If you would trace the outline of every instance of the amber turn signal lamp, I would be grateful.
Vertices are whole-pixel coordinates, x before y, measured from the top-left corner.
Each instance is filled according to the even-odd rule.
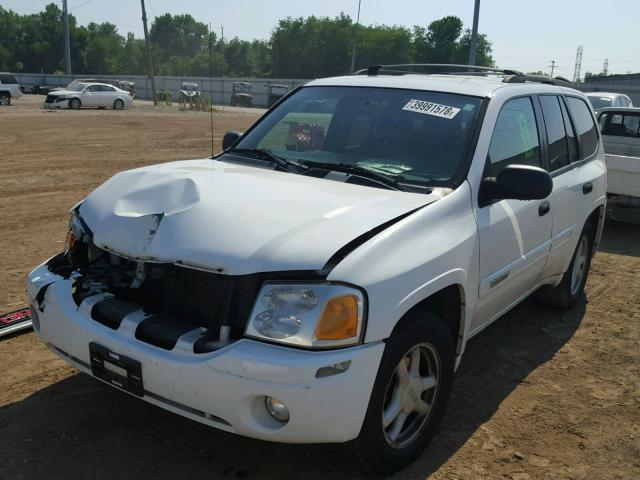
[[[67,235],[65,243],[65,251],[69,252],[73,252],[75,248],[76,244],[76,238],[74,233],[73,230],[69,229]]]
[[[356,336],[358,332],[359,309],[358,298],[354,295],[343,295],[331,298],[326,304],[321,317],[317,325],[315,334],[316,340],[339,340],[351,338]]]

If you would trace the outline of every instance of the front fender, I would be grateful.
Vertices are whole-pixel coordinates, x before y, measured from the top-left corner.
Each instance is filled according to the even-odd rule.
[[[458,284],[464,293],[464,309],[463,322],[467,323],[477,296],[478,262],[478,247],[477,226],[471,210],[470,188],[466,182],[455,191],[398,222],[368,241],[352,252],[331,271],[327,280],[343,281],[360,286],[366,290],[369,302],[365,341],[372,342],[388,338],[399,320],[414,306],[445,287]]]

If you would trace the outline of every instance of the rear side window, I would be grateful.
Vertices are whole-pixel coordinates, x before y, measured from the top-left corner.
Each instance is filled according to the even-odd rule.
[[[521,97],[506,102],[498,115],[489,150],[489,157],[491,168],[491,175],[495,176],[508,165],[515,164],[541,166],[539,138],[534,110],[530,97]]]
[[[100,87],[100,91],[105,92],[115,92],[115,90],[113,87],[105,85],[101,85]]]
[[[18,84],[18,82],[14,76],[7,74],[0,74],[0,83],[5,84]]]
[[[567,132],[567,138],[569,154],[569,161],[573,162],[577,161],[579,157],[577,140],[571,121],[565,102],[561,101],[560,103],[566,132]]]
[[[640,117],[636,114],[608,113],[604,113],[601,118],[602,131],[603,135],[613,136],[636,137],[640,136],[639,132],[640,128]]]
[[[540,99],[548,139],[549,161],[549,171],[553,171],[563,167],[569,164],[569,155],[567,134],[561,108],[560,102],[558,96],[542,95]]]
[[[598,144],[598,137],[597,128],[591,115],[590,110],[586,103],[582,99],[575,97],[567,97],[569,108],[572,114],[576,131],[582,146],[581,159],[587,158],[596,152]]]

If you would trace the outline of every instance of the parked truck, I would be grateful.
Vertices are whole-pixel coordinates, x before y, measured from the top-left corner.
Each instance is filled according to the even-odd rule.
[[[614,220],[632,223],[640,223],[640,108],[604,108],[599,115],[599,122],[602,134],[608,170],[607,178],[608,182],[607,191],[607,215]]]

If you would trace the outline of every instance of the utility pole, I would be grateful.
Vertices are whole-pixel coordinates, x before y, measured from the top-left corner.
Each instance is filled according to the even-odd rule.
[[[573,82],[575,83],[580,81],[580,76],[581,66],[583,51],[583,45],[581,45],[577,47],[577,50],[575,64],[574,69]]]
[[[355,70],[356,51],[357,31],[356,29],[356,35],[354,35],[354,40],[352,52],[351,67],[351,73],[353,74]],[[361,4],[361,0],[359,0],[358,3],[357,19],[356,23],[356,27],[359,26],[360,16]]]
[[[153,100],[155,106],[157,106],[157,101],[155,84],[154,73],[153,61],[151,53],[147,23],[147,19],[145,5],[144,0],[141,0],[142,16],[144,31],[146,48],[147,56],[147,70],[148,76],[150,80]]]
[[[551,60],[551,66],[550,64],[551,72],[550,76],[553,78],[554,69],[556,68],[556,64],[555,60]]]
[[[603,75],[606,76],[607,76],[608,68],[609,63],[608,58],[605,58],[603,68]]]
[[[224,33],[224,28],[221,23],[221,48],[222,52],[221,77],[221,104],[224,110],[224,86],[225,66],[226,61],[225,56]]]
[[[70,43],[69,32],[68,17],[67,0],[63,0],[63,16],[64,38],[64,51],[65,73],[67,75],[71,75]]]
[[[471,43],[469,53],[469,65],[476,65],[477,42],[478,32],[479,14],[480,4],[480,0],[475,0],[473,23],[471,39]]]

